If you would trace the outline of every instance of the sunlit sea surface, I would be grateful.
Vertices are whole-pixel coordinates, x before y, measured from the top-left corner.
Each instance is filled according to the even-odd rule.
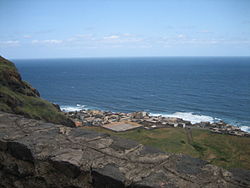
[[[163,57],[161,58],[94,58],[72,59],[44,59],[22,60],[13,60],[22,75],[23,79],[29,82],[40,91],[42,97],[52,102],[59,104],[61,108],[67,111],[72,110],[79,110],[84,108],[91,109],[98,109],[119,112],[148,111],[152,114],[174,117],[178,117],[194,122],[207,121],[211,122],[221,120],[231,124],[239,126],[246,131],[250,131],[250,57]]]

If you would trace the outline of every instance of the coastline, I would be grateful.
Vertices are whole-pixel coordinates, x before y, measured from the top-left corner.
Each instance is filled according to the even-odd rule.
[[[24,79],[29,81],[41,91],[45,99],[67,107],[75,107],[85,105],[83,108],[96,109],[115,112],[124,112],[145,111],[151,113],[158,113],[163,116],[176,115],[174,117],[187,116],[187,120],[196,119],[195,115],[201,115],[197,117],[203,121],[207,121],[205,118],[211,118],[214,122],[218,118],[227,123],[237,126],[250,126],[248,85],[249,81],[249,59],[227,58],[196,58],[192,59],[188,58],[177,58],[173,61],[171,58],[153,59],[145,59],[141,58],[133,59],[103,59],[101,58],[88,60],[84,59],[59,59],[47,60],[42,63],[38,60],[20,61],[16,61],[17,66],[22,74]],[[241,127],[245,130],[248,127]],[[61,66],[56,66],[59,62]],[[44,81],[49,84],[44,85]],[[53,82],[49,81],[53,78]]]
[[[131,129],[140,127],[148,130],[153,129],[171,127],[178,127],[190,129],[196,128],[201,129],[208,130],[213,133],[221,134],[225,134],[237,136],[250,137],[250,133],[249,133],[234,125],[228,124],[221,120],[213,121],[209,119],[210,121],[203,121],[197,122],[199,121],[194,122],[184,119],[176,117],[173,115],[169,116],[165,116],[157,114],[154,114],[146,112],[134,112],[130,113],[116,112],[106,111],[91,109],[84,109],[66,112],[65,109],[62,109],[65,114],[74,121],[77,127],[86,126],[93,126],[106,128],[117,132],[122,131],[126,131]]]
[[[250,126],[245,125],[241,125],[234,123],[229,122],[231,121],[226,121],[223,119],[217,117],[213,117],[208,115],[193,113],[195,112],[184,112],[166,113],[160,113],[148,112],[150,116],[156,116],[169,117],[173,117],[185,120],[185,121],[189,121],[193,124],[204,122],[216,123],[221,121],[225,123],[226,124],[232,125],[239,128],[243,131],[249,133],[250,133]],[[60,105],[60,109],[64,112],[72,112],[84,110],[91,110],[110,111],[108,110],[104,110],[100,108],[88,107],[86,105],[76,104],[75,106],[71,105]],[[117,113],[116,111],[112,111],[113,113]]]

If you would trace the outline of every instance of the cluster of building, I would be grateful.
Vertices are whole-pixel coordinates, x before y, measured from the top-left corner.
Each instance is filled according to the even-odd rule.
[[[118,112],[111,112],[96,110],[80,110],[82,111],[68,112],[65,114],[70,117],[75,123],[76,126],[95,126],[110,127],[106,125],[115,125],[111,127],[120,125],[119,123],[123,122],[127,124],[130,122],[131,124],[136,125],[134,124],[140,125],[146,129],[151,129],[169,127],[195,128],[200,128],[207,129],[214,133],[225,134],[240,136],[250,136],[250,134],[241,130],[241,129],[235,126],[227,124],[222,121],[212,123],[208,122],[202,122],[194,124],[193,125],[190,121],[186,121],[182,119],[173,117],[153,116],[149,115],[149,113],[145,112],[122,113]],[[134,126],[137,127],[139,126]]]

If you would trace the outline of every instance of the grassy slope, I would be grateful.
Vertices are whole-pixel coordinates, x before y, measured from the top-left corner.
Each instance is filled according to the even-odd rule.
[[[140,143],[158,148],[164,151],[174,153],[181,153],[190,155],[194,157],[198,157],[208,161],[216,165],[221,166],[225,168],[241,168],[250,169],[250,138],[243,137],[239,137],[228,135],[223,135],[211,133],[205,130],[193,129],[191,135],[184,129],[180,128],[166,128],[150,130],[141,129],[118,133],[113,132],[102,128],[96,127],[83,127],[87,129],[97,130],[95,131],[110,133],[108,134],[119,136],[138,141]]]
[[[67,125],[73,125],[73,122],[71,121],[51,103],[39,97],[39,93],[26,82],[21,80],[21,78],[14,64],[11,62],[1,57],[0,58],[0,110],[2,111],[19,114],[23,115],[30,118],[39,119],[54,123],[62,124]]]
[[[12,113],[12,112],[23,115],[30,118],[45,120],[49,122],[60,123],[62,123],[64,119],[66,119],[64,115],[60,112],[49,102],[38,97],[28,96],[18,93],[12,91],[6,87],[0,86],[0,93],[5,94],[5,96],[10,96],[14,99],[20,102],[20,105],[16,106],[14,110],[9,106],[6,104],[4,100],[0,100],[0,110],[3,111]]]

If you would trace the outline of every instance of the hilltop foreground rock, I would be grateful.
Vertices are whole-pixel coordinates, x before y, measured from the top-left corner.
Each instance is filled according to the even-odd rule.
[[[226,187],[230,188],[239,187],[250,187],[250,172],[246,170],[241,170],[237,169],[230,171],[209,164],[202,160],[183,155],[178,155],[166,153],[147,147],[132,141],[86,130],[79,128],[72,128],[61,125],[57,125],[36,120],[24,118],[23,116],[0,112],[0,187],[6,188],[13,187],[20,187],[30,188],[37,187],[41,188],[50,187],[63,187],[67,188],[88,187],[167,187],[175,188],[178,187],[203,188]]]
[[[74,126],[74,123],[61,112],[60,111],[57,106],[41,98],[39,92],[34,88],[26,82],[22,80],[21,76],[18,72],[14,64],[6,59],[0,56],[0,110],[3,111],[18,114],[24,115],[26,117],[42,120],[49,122],[61,124],[69,126]]]

